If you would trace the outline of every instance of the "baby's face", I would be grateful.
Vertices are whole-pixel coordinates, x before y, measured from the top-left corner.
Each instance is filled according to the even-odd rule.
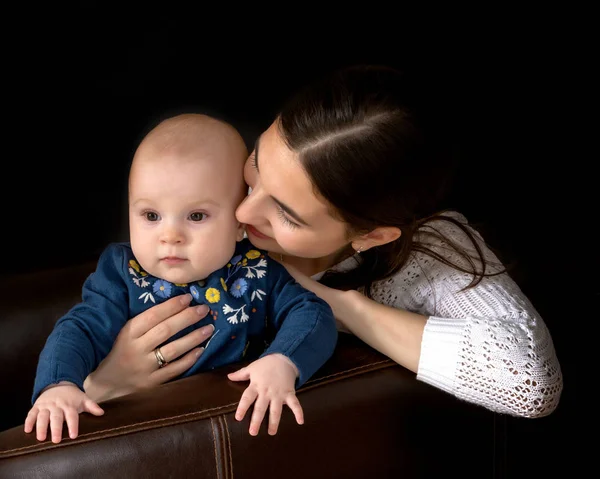
[[[228,160],[212,155],[201,158],[176,158],[173,154],[153,152],[150,157],[137,162],[131,172],[129,191],[130,238],[133,252],[143,269],[152,275],[176,284],[187,283],[206,278],[210,273],[223,267],[233,255],[236,243],[243,238],[243,228],[235,218],[235,211],[245,192],[241,162]]]

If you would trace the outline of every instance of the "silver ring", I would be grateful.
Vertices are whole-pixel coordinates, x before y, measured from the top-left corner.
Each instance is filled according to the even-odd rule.
[[[155,356],[158,364],[158,367],[161,368],[167,365],[168,363],[165,359],[161,352],[159,347],[156,347],[154,351]]]

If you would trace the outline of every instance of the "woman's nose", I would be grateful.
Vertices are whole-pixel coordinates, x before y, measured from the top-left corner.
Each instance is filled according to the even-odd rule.
[[[236,218],[240,223],[249,224],[260,224],[262,219],[265,219],[264,214],[260,214],[262,210],[261,206],[265,200],[261,196],[259,189],[253,188],[255,189],[250,189],[249,193],[239,205],[236,211]]]

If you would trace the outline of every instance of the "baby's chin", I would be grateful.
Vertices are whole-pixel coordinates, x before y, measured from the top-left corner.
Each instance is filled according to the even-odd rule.
[[[178,271],[176,267],[167,271],[160,269],[153,271],[145,270],[151,275],[173,284],[182,286],[190,284],[203,279],[207,276],[204,272],[192,271]]]

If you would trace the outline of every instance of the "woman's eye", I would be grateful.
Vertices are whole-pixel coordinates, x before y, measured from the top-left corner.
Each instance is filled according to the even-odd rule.
[[[277,205],[277,209],[278,215],[285,226],[287,226],[292,229],[295,229],[299,227],[299,225],[289,219],[283,210],[279,205]]]
[[[153,212],[145,212],[144,215],[147,221],[154,222],[159,220],[159,216],[157,213]]]
[[[204,219],[206,215],[204,213],[196,212],[195,212],[190,214],[190,219],[195,222],[199,222],[203,220]]]

